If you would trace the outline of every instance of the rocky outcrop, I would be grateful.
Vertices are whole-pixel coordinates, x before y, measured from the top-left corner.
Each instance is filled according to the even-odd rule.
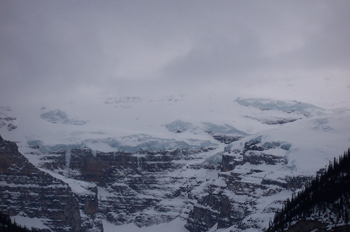
[[[179,149],[167,151],[141,151],[136,153],[124,152],[97,152],[94,154],[92,150],[87,148],[83,149],[60,150],[49,154],[42,158],[45,162],[42,163],[41,167],[51,170],[55,170],[62,173],[69,170],[68,177],[95,183],[102,187],[110,183],[114,183],[116,179],[122,178],[123,180],[126,175],[139,175],[142,173],[157,173],[167,171],[172,171],[181,167],[185,164],[173,162],[180,160],[189,160],[194,159],[194,155],[204,152],[207,152],[216,149],[211,147],[194,150]]]
[[[287,162],[285,158],[263,153],[258,154],[254,152],[248,152],[243,155],[243,163],[250,163],[254,165],[266,164],[270,165],[274,165],[278,163],[281,163],[286,164]]]
[[[13,216],[20,214],[25,215],[31,218],[40,218],[48,228],[52,228],[56,231],[83,231],[79,209],[79,204],[70,187],[62,181],[57,179],[46,173],[41,171],[32,165],[23,155],[19,153],[17,145],[13,142],[6,141],[1,138],[0,143],[0,210],[8,215]]]
[[[6,127],[8,131],[12,131],[16,129],[17,128],[16,121],[17,119],[18,118],[9,116],[7,115],[11,112],[11,108],[9,107],[0,107],[0,128],[5,127]]]
[[[165,202],[177,199],[184,202],[187,197],[191,198],[191,185],[188,178],[179,177],[169,174],[183,168],[196,170],[205,169],[216,169],[215,165],[204,163],[197,163],[192,165],[186,165],[187,161],[198,159],[204,153],[211,151],[216,148],[211,147],[207,147],[195,149],[177,149],[171,150],[149,151],[141,150],[135,153],[129,152],[105,152],[93,151],[88,148],[76,148],[68,149],[64,149],[48,153],[41,158],[42,162],[40,166],[73,179],[95,184],[99,190],[97,194],[98,207],[97,213],[100,217],[114,224],[119,225],[129,223],[134,223],[141,227],[161,223],[168,222],[179,216],[185,210],[183,207],[185,203],[181,205],[170,205]],[[81,211],[89,211],[86,206],[92,206],[92,211],[95,212],[95,203],[91,195],[88,199],[90,203],[84,203],[86,197],[77,196],[80,205]],[[33,149],[41,149],[40,144],[37,144]],[[152,214],[142,212],[152,210]]]
[[[237,165],[242,165],[246,163],[249,163],[255,165],[265,164],[270,165],[275,165],[279,163],[284,164],[288,163],[285,157],[280,157],[269,154],[253,152],[244,152],[242,156],[239,158],[235,157],[237,156],[228,155],[226,154],[222,156],[221,169],[222,172],[225,172],[233,170]]]
[[[92,186],[90,187],[85,187],[87,191],[85,191],[82,193],[75,192],[74,194],[77,200],[78,200],[80,216],[81,216],[81,226],[84,232],[85,231],[98,232],[103,231],[103,226],[102,222],[98,216],[99,210],[98,194],[98,190],[97,186]]]
[[[293,190],[302,188],[302,187],[312,179],[310,176],[304,176],[288,177],[287,175],[287,177],[280,181],[267,179],[262,179],[261,184],[266,185],[276,185],[286,189],[290,189]]]
[[[280,168],[287,165],[288,161],[285,156],[274,155],[284,152],[276,152],[275,148],[284,151],[289,150],[291,146],[289,143],[277,141],[262,142],[262,135],[247,141],[241,145],[242,149],[232,148],[230,145],[226,147],[221,160],[217,183],[222,183],[218,185],[211,185],[203,191],[210,193],[197,198],[192,210],[189,214],[186,227],[191,232],[207,231],[214,226],[218,229],[232,227],[233,224],[235,229],[230,231],[241,231],[249,228],[261,231],[261,223],[260,219],[256,218],[257,209],[261,209],[260,214],[271,214],[277,210],[276,206],[280,205],[284,202],[278,199],[270,205],[265,204],[264,198],[268,199],[272,196],[282,194],[283,191],[291,193],[300,188],[311,179],[306,176],[286,176],[273,174],[279,172]]]
[[[227,155],[223,155],[222,158],[221,166],[221,170],[222,172],[226,172],[232,170],[233,170],[237,162],[235,162],[235,157],[233,156]]]
[[[30,217],[37,217],[45,219],[45,225],[55,231],[64,231],[63,224],[68,225],[71,231],[103,231],[102,219],[116,225],[134,223],[140,227],[169,222],[177,217],[181,217],[187,220],[185,227],[192,232],[208,231],[212,228],[226,228],[234,226],[238,232],[248,228],[262,229],[260,220],[253,217],[257,213],[257,209],[261,209],[261,213],[272,214],[284,201],[276,200],[271,206],[265,203],[264,196],[270,200],[272,196],[286,191],[290,193],[301,187],[309,179],[305,177],[285,177],[273,178],[269,175],[288,162],[284,157],[270,154],[269,149],[288,149],[289,144],[282,142],[269,142],[261,143],[261,136],[242,144],[242,149],[231,149],[230,145],[226,147],[220,163],[203,162],[214,148],[209,147],[194,149],[180,149],[153,151],[141,150],[137,152],[101,152],[78,146],[57,146],[57,151],[43,152],[41,143],[29,144],[33,151],[31,155],[35,155],[35,150],[40,160],[39,167],[52,171],[43,172],[31,165],[25,157],[19,154],[15,143],[7,142],[1,149],[8,152],[3,156],[2,168],[8,172],[7,176],[1,173],[2,182],[1,189],[3,211],[11,198],[16,203],[7,213],[14,215],[22,213]],[[49,213],[43,214],[43,208],[59,212],[54,215]],[[22,189],[31,189],[25,196],[15,194],[28,191]],[[210,156],[221,156],[222,152],[214,153]],[[60,175],[61,180],[51,177]],[[22,173],[14,178],[14,173]],[[22,183],[31,183],[27,187]]]
[[[244,151],[243,149],[242,154],[246,153],[248,151],[262,151],[272,149],[279,148],[286,151],[290,149],[292,145],[286,142],[277,141],[273,141],[262,143],[262,136],[258,136],[258,137],[252,139],[244,143]]]
[[[233,170],[237,165],[242,165],[248,163],[255,165],[265,164],[270,165],[283,164],[287,164],[287,160],[285,157],[269,154],[268,150],[275,149],[279,149],[287,151],[291,148],[291,144],[284,142],[277,141],[273,142],[268,142],[262,143],[262,135],[252,139],[244,143],[244,146],[242,150],[236,149],[231,149],[228,145],[225,149],[224,153],[222,157],[221,167],[221,171],[225,172]]]
[[[245,136],[237,135],[232,135],[218,134],[210,131],[206,132],[211,135],[214,139],[220,142],[225,144],[229,144],[233,142],[237,141],[243,138]]]
[[[198,232],[207,231],[217,223],[217,219],[220,212],[216,212],[208,208],[201,207],[197,206],[194,206],[190,213],[185,226],[185,228],[192,232]]]
[[[287,118],[279,117],[258,117],[246,116],[246,117],[251,119],[256,120],[264,124],[271,125],[276,125],[280,124],[280,125],[288,123],[291,123],[301,119],[302,118],[293,118],[285,117]]]
[[[216,224],[218,228],[226,228],[232,225],[235,218],[232,215],[233,212],[231,207],[231,203],[228,197],[221,192],[217,194],[211,192],[202,198],[198,199],[198,204],[194,206],[190,213],[188,217],[187,223],[185,226],[189,231],[194,232],[207,231],[211,228]],[[211,188],[215,188],[215,186],[211,186]]]

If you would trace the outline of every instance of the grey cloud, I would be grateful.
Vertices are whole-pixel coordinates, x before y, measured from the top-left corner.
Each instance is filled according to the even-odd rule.
[[[59,18],[55,12],[61,10],[48,3],[34,1],[33,3],[23,2],[15,4],[15,10],[11,11],[14,20],[10,19],[8,23],[2,26],[2,31],[1,42],[4,48],[2,52],[3,59],[17,68],[9,78],[18,78],[24,84],[45,85],[45,83],[51,84],[57,88],[57,85],[66,85],[68,82],[73,83],[77,80],[79,81],[84,80],[83,76],[93,71],[94,62],[90,59],[94,52],[91,48],[92,43],[89,43],[89,36],[82,34],[82,31],[74,21],[70,22],[65,17],[65,11]]]
[[[299,57],[304,57],[303,61],[315,68],[319,69],[326,68],[332,68],[349,70],[348,66],[350,59],[350,45],[347,41],[350,36],[350,25],[347,23],[350,18],[348,13],[350,10],[350,3],[346,1],[341,1],[337,4],[329,4],[326,9],[324,21],[319,31],[308,38],[304,49],[298,52]]]
[[[202,81],[233,80],[239,82],[248,76],[253,80],[259,80],[262,72],[266,76],[274,76],[297,70],[310,73],[333,69],[348,71],[350,48],[347,39],[350,34],[348,1],[200,1],[38,1],[2,1],[0,9],[0,66],[1,84],[0,89],[3,95],[15,96],[14,92],[37,95],[52,92],[58,94],[66,94],[84,86],[119,88],[141,89],[133,86],[147,81],[168,87],[177,82],[182,83],[189,80],[193,83]]]
[[[227,21],[217,23],[216,27],[223,28],[224,33],[213,33],[219,29],[212,27],[208,27],[206,36],[197,41],[200,47],[195,47],[186,57],[181,57],[168,66],[165,70],[168,73],[187,78],[196,76],[217,78],[221,76],[237,78],[244,73],[257,72],[261,71],[274,73],[283,70],[287,73],[296,69],[308,71],[333,68],[335,64],[338,68],[347,69],[346,64],[349,60],[349,44],[346,40],[350,26],[345,22],[349,20],[347,3],[343,1],[338,5],[328,1],[308,2],[303,5],[301,1],[287,2],[278,1],[270,4],[254,2],[251,6],[244,6],[238,14]]]
[[[268,61],[261,55],[262,51],[262,45],[250,31],[244,30],[239,31],[239,39],[235,41],[233,38],[209,38],[216,43],[208,43],[204,45],[204,47],[194,49],[184,57],[180,57],[179,59],[174,61],[165,68],[164,73],[174,78],[218,78],[231,76],[233,79],[244,71],[249,71],[252,67],[258,69],[267,64]]]

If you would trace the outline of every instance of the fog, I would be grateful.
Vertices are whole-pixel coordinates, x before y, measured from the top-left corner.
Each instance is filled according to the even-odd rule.
[[[0,106],[31,106],[37,110],[39,106],[73,102],[84,104],[86,99],[92,96],[96,99],[103,94],[119,96],[140,96],[176,94],[188,94],[194,96],[213,93],[228,93],[234,96],[272,98],[298,100],[326,106],[348,106],[350,93],[349,63],[350,59],[350,28],[349,1],[172,1],[1,1],[0,6],[0,77]]]

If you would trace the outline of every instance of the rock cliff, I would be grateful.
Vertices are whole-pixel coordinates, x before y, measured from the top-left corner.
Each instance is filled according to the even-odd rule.
[[[11,216],[20,215],[27,216],[31,218],[40,218],[45,219],[45,226],[56,230],[67,231],[81,231],[84,229],[79,211],[79,203],[69,186],[61,180],[57,179],[33,166],[23,155],[19,153],[16,143],[4,140],[0,136],[0,179],[1,183],[0,188],[0,210]]]

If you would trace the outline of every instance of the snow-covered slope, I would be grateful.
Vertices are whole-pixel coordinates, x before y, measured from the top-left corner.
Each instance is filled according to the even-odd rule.
[[[101,220],[106,231],[143,231],[147,230],[160,231],[165,227],[175,231],[259,231],[266,227],[275,210],[280,207],[283,201],[302,186],[304,182],[350,146],[350,111],[346,109],[328,109],[303,102],[262,99],[244,99],[225,94],[210,94],[206,96],[175,95],[150,97],[134,96],[110,96],[102,95],[98,98],[87,99],[85,104],[70,103],[51,106],[38,105],[37,110],[7,106],[0,107],[0,134],[4,139],[16,141],[20,151],[39,169],[68,184],[81,202],[88,196],[95,196],[99,202],[99,210],[93,215]],[[80,210],[82,220],[87,224],[92,216]]]

